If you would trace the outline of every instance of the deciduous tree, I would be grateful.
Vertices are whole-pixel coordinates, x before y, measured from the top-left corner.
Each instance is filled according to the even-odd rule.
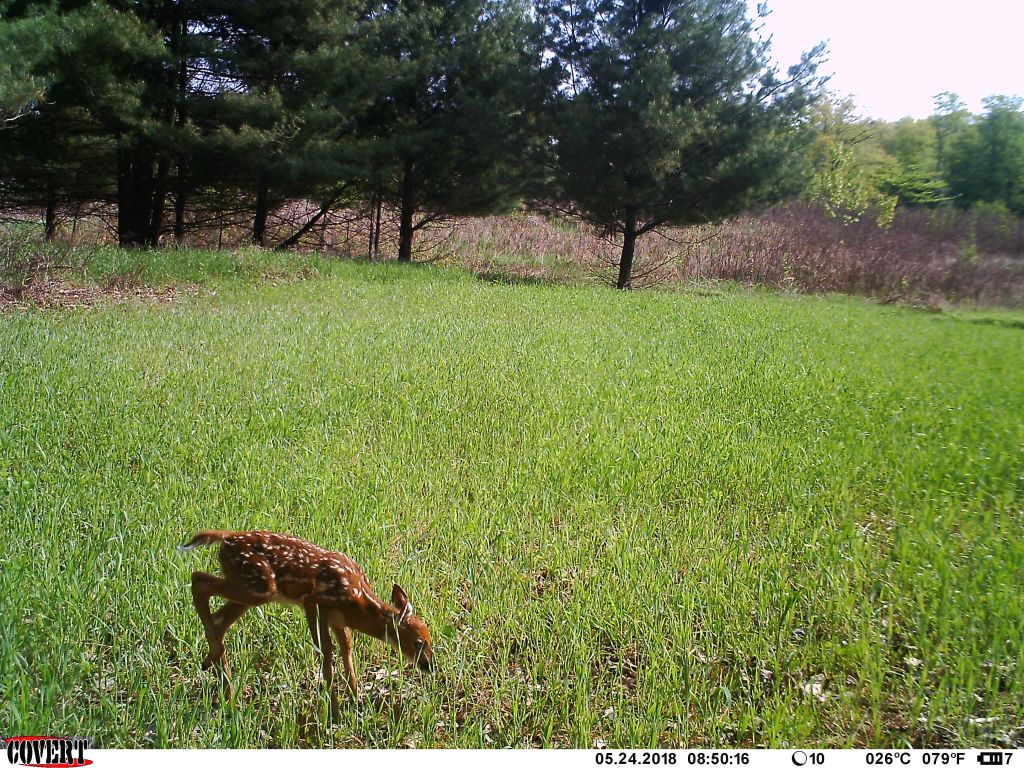
[[[986,111],[974,124],[959,132],[947,154],[947,175],[950,187],[958,204],[969,205],[980,202],[1001,204],[1018,215],[1024,214],[1024,99],[999,96],[992,96],[984,101]]]

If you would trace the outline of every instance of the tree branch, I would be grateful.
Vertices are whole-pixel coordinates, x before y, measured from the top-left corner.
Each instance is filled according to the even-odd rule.
[[[321,218],[327,214],[330,209],[340,197],[342,193],[338,193],[323,203],[318,212],[297,231],[277,246],[274,250],[281,251],[290,248],[296,245],[303,236],[312,229]]]

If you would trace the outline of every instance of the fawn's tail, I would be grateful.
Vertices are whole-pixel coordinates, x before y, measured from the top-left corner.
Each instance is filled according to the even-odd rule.
[[[234,531],[222,530],[203,530],[198,532],[185,544],[178,547],[178,551],[188,551],[202,547],[208,546],[221,541],[226,538],[234,534]]]

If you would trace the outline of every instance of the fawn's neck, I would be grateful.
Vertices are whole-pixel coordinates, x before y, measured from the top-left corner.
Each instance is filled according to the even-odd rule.
[[[346,617],[346,621],[351,628],[355,630],[384,642],[388,642],[388,632],[398,615],[398,611],[392,606],[380,600],[370,593],[365,593],[365,600],[360,603],[359,607],[349,613]]]

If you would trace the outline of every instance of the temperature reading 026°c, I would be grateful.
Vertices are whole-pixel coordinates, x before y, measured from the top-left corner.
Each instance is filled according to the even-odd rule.
[[[867,765],[882,766],[889,766],[910,765],[912,756],[910,752],[898,751],[869,751],[865,753],[865,761]]]

